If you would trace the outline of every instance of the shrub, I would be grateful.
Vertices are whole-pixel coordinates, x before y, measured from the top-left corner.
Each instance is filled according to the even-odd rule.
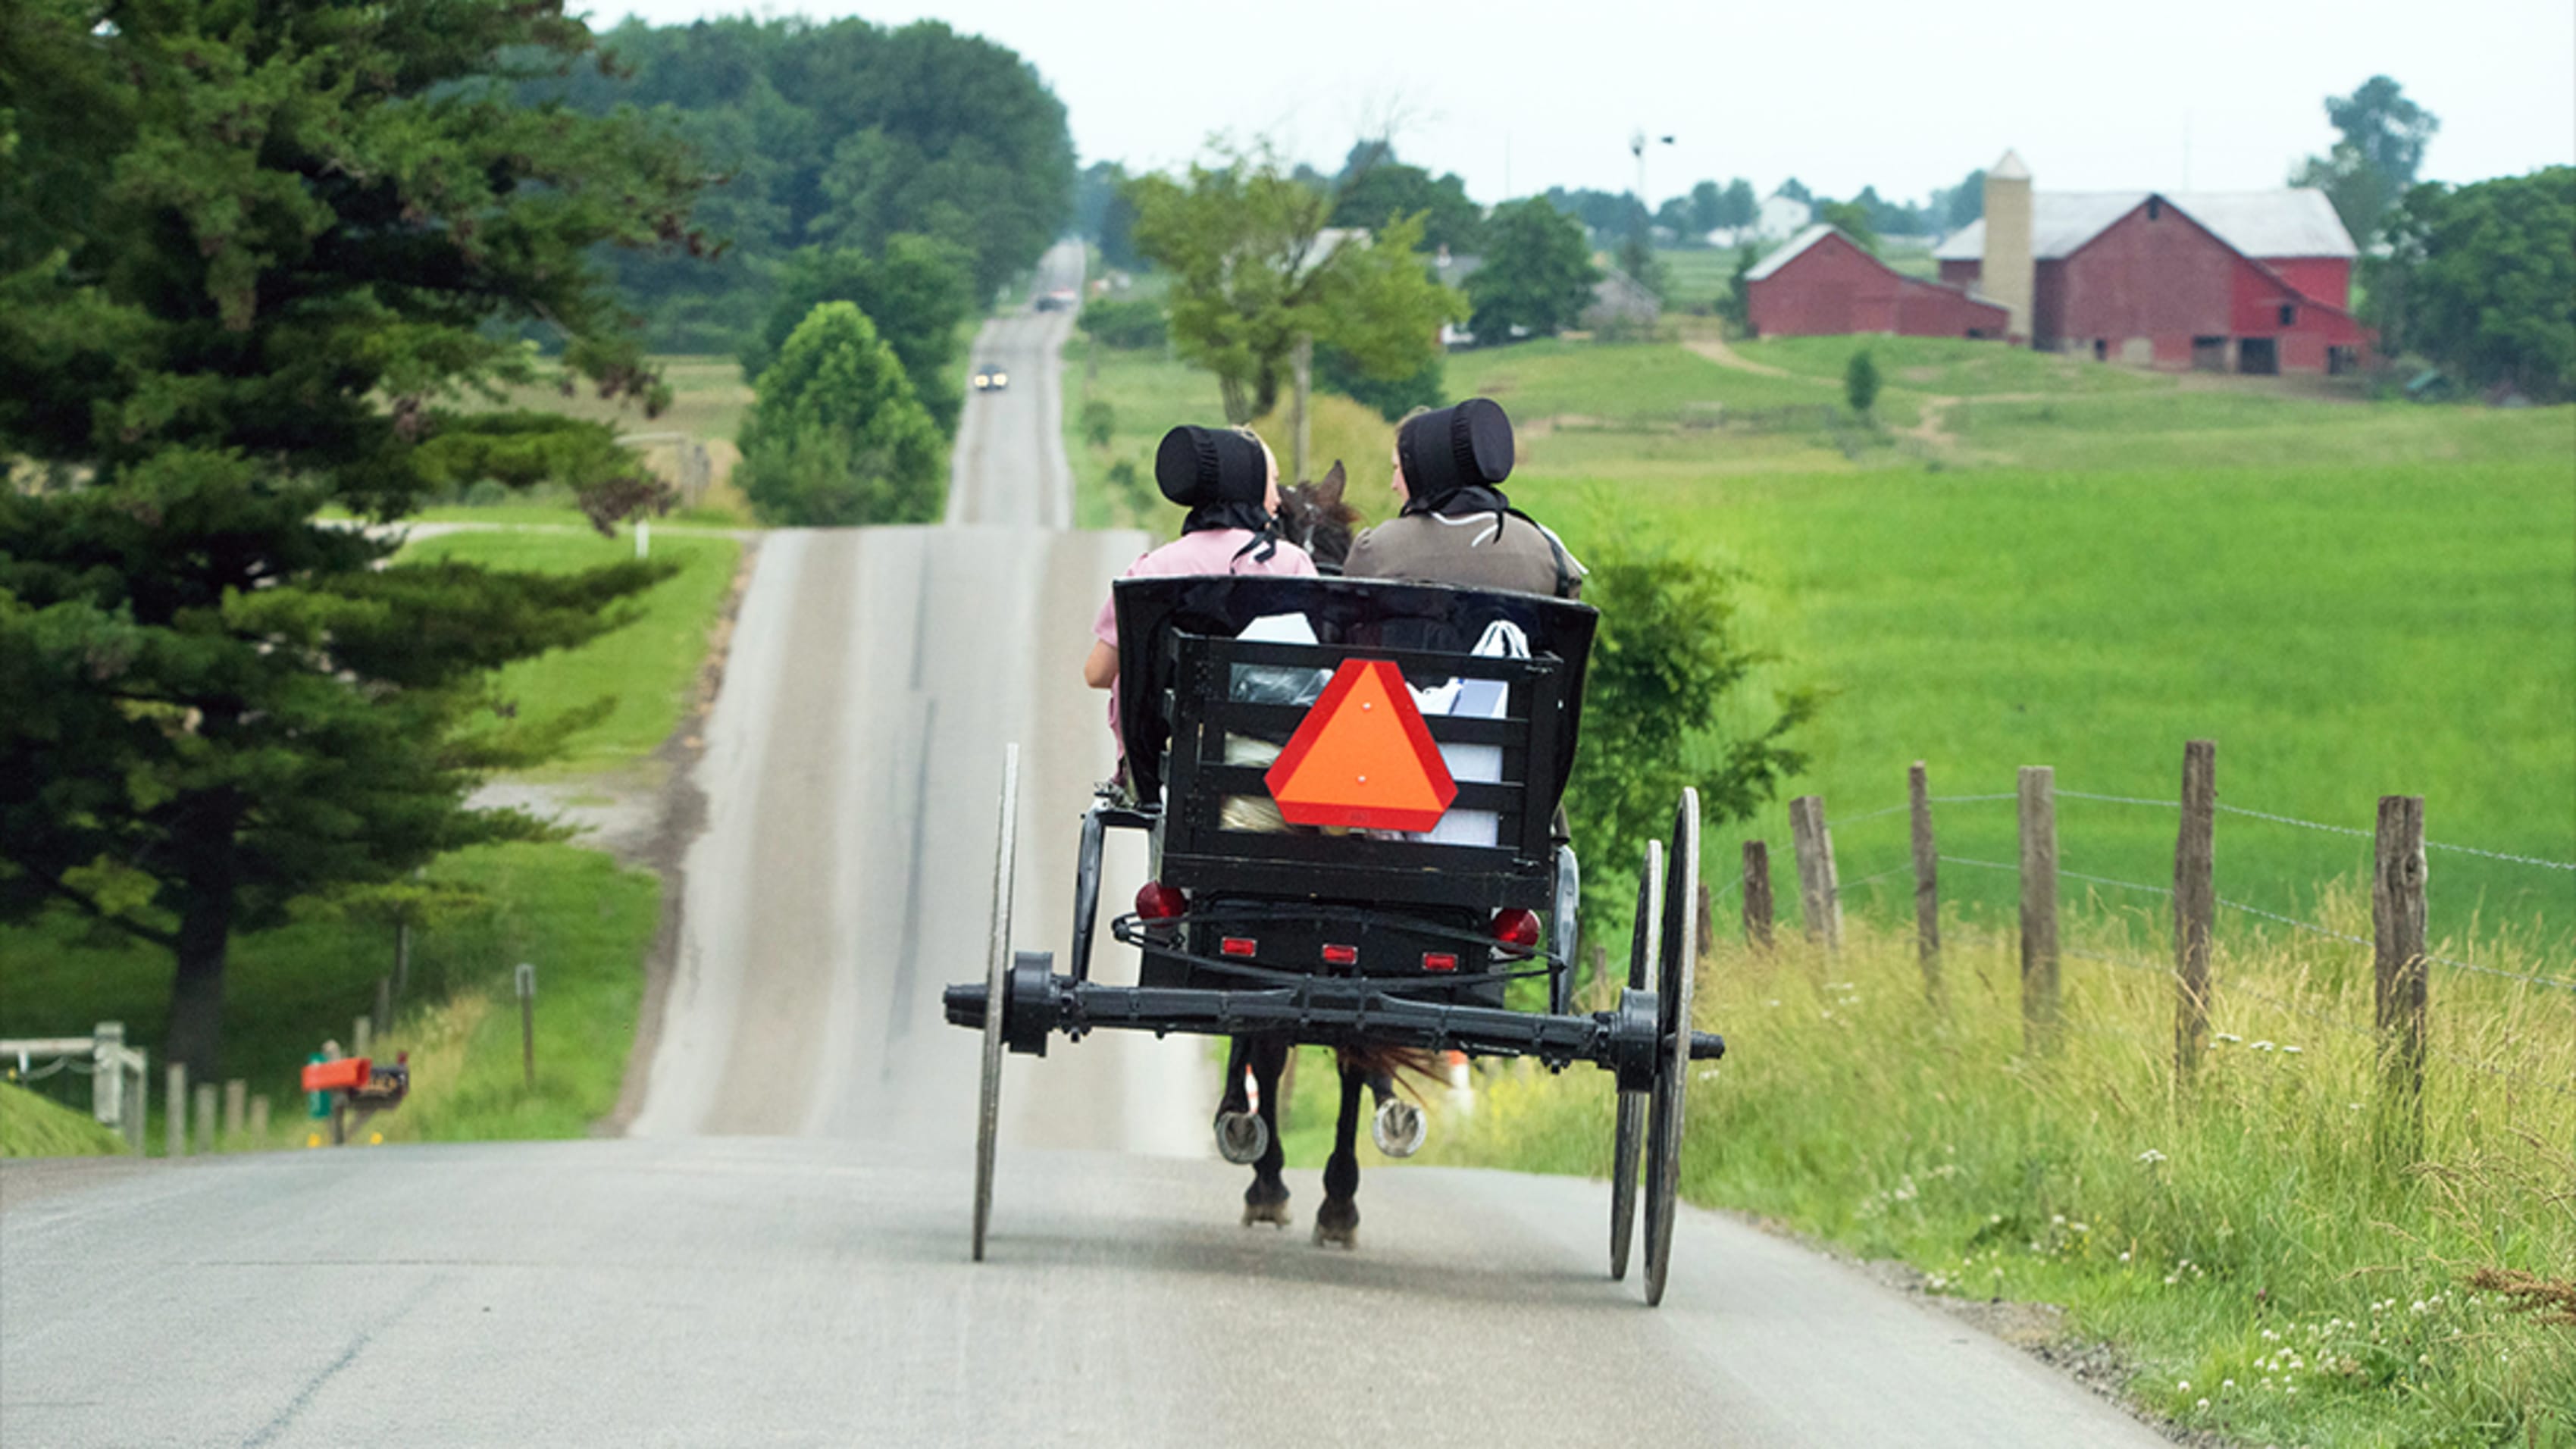
[[[1103,345],[1125,349],[1159,348],[1165,345],[1168,333],[1166,314],[1159,303],[1149,300],[1103,300],[1087,303],[1080,314],[1079,325],[1084,332]]]
[[[1881,388],[1881,378],[1869,349],[1862,349],[1852,355],[1846,368],[1844,382],[1847,402],[1855,414],[1865,417],[1869,415]]]
[[[1089,399],[1082,405],[1080,429],[1087,442],[1094,448],[1106,449],[1114,439],[1116,426],[1115,409],[1108,401],[1101,399]]]
[[[942,501],[940,438],[893,352],[857,305],[844,301],[819,304],[789,337],[776,363],[758,379],[758,399],[743,425],[736,482],[766,522],[810,526],[929,522],[937,517]]]

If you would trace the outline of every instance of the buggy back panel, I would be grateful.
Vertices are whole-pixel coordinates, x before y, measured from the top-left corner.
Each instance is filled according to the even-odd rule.
[[[1532,595],[1383,581],[1262,576],[1187,576],[1119,581],[1114,592],[1121,644],[1119,698],[1129,773],[1140,800],[1164,805],[1159,880],[1178,888],[1267,896],[1465,907],[1548,907],[1554,870],[1551,823],[1577,748],[1583,673],[1598,615],[1586,605]],[[1423,721],[1443,756],[1462,762],[1448,814],[1471,827],[1430,838],[1398,832],[1317,830],[1287,825],[1271,798],[1266,772],[1338,667],[1352,659],[1387,660],[1416,692],[1433,694]],[[1315,643],[1239,640],[1254,620],[1300,619]],[[1529,644],[1528,659],[1470,652],[1497,622],[1514,626]],[[1436,700],[1469,693],[1487,702],[1484,708],[1442,713]]]

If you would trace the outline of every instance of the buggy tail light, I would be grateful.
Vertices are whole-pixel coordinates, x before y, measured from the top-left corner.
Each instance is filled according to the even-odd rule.
[[[1422,958],[1422,968],[1427,971],[1454,972],[1458,969],[1458,958],[1455,953],[1445,952],[1426,952]]]
[[[1257,952],[1257,940],[1250,938],[1226,937],[1220,941],[1220,952],[1227,957],[1246,958],[1254,956]]]
[[[1328,964],[1346,966],[1356,965],[1358,960],[1358,948],[1352,945],[1326,943],[1321,948],[1322,960]]]
[[[1533,913],[1525,909],[1512,908],[1498,911],[1490,923],[1489,931],[1493,939],[1504,946],[1523,949],[1534,948],[1539,941],[1539,928],[1537,919]]]
[[[1186,912],[1188,902],[1180,890],[1156,882],[1149,882],[1140,888],[1135,899],[1136,914],[1145,921],[1160,921],[1178,918]]]

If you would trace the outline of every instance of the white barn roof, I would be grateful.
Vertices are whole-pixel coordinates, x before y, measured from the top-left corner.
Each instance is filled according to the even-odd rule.
[[[2258,258],[2317,257],[2354,258],[2358,250],[2323,192],[2309,187],[2256,192],[2038,192],[2033,195],[2033,259],[2062,259],[2154,195],[2158,195],[2247,256]],[[1939,260],[1981,260],[1984,247],[1984,224],[1981,219],[1951,235],[1934,252]]]

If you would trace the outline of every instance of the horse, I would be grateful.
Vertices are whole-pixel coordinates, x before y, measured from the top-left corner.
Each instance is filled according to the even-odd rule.
[[[1436,1061],[1429,1053],[1361,1044],[1336,1049],[1341,1095],[1336,1119],[1335,1144],[1324,1173],[1325,1200],[1316,1214],[1313,1239],[1319,1246],[1355,1247],[1359,1215],[1354,1202],[1359,1174],[1355,1145],[1360,1094],[1365,1087],[1376,1104],[1371,1137],[1385,1155],[1404,1158],[1420,1147],[1428,1128],[1420,1108],[1395,1094],[1399,1076],[1432,1077]],[[1284,1036],[1257,1035],[1232,1037],[1215,1127],[1220,1153],[1229,1161],[1255,1169],[1241,1217],[1245,1227],[1264,1222],[1284,1229],[1290,1220],[1278,1121],[1283,1101],[1281,1084],[1293,1047]],[[1306,550],[1322,574],[1340,573],[1361,516],[1343,500],[1347,474],[1338,459],[1322,478],[1281,488],[1278,518],[1282,538]]]

